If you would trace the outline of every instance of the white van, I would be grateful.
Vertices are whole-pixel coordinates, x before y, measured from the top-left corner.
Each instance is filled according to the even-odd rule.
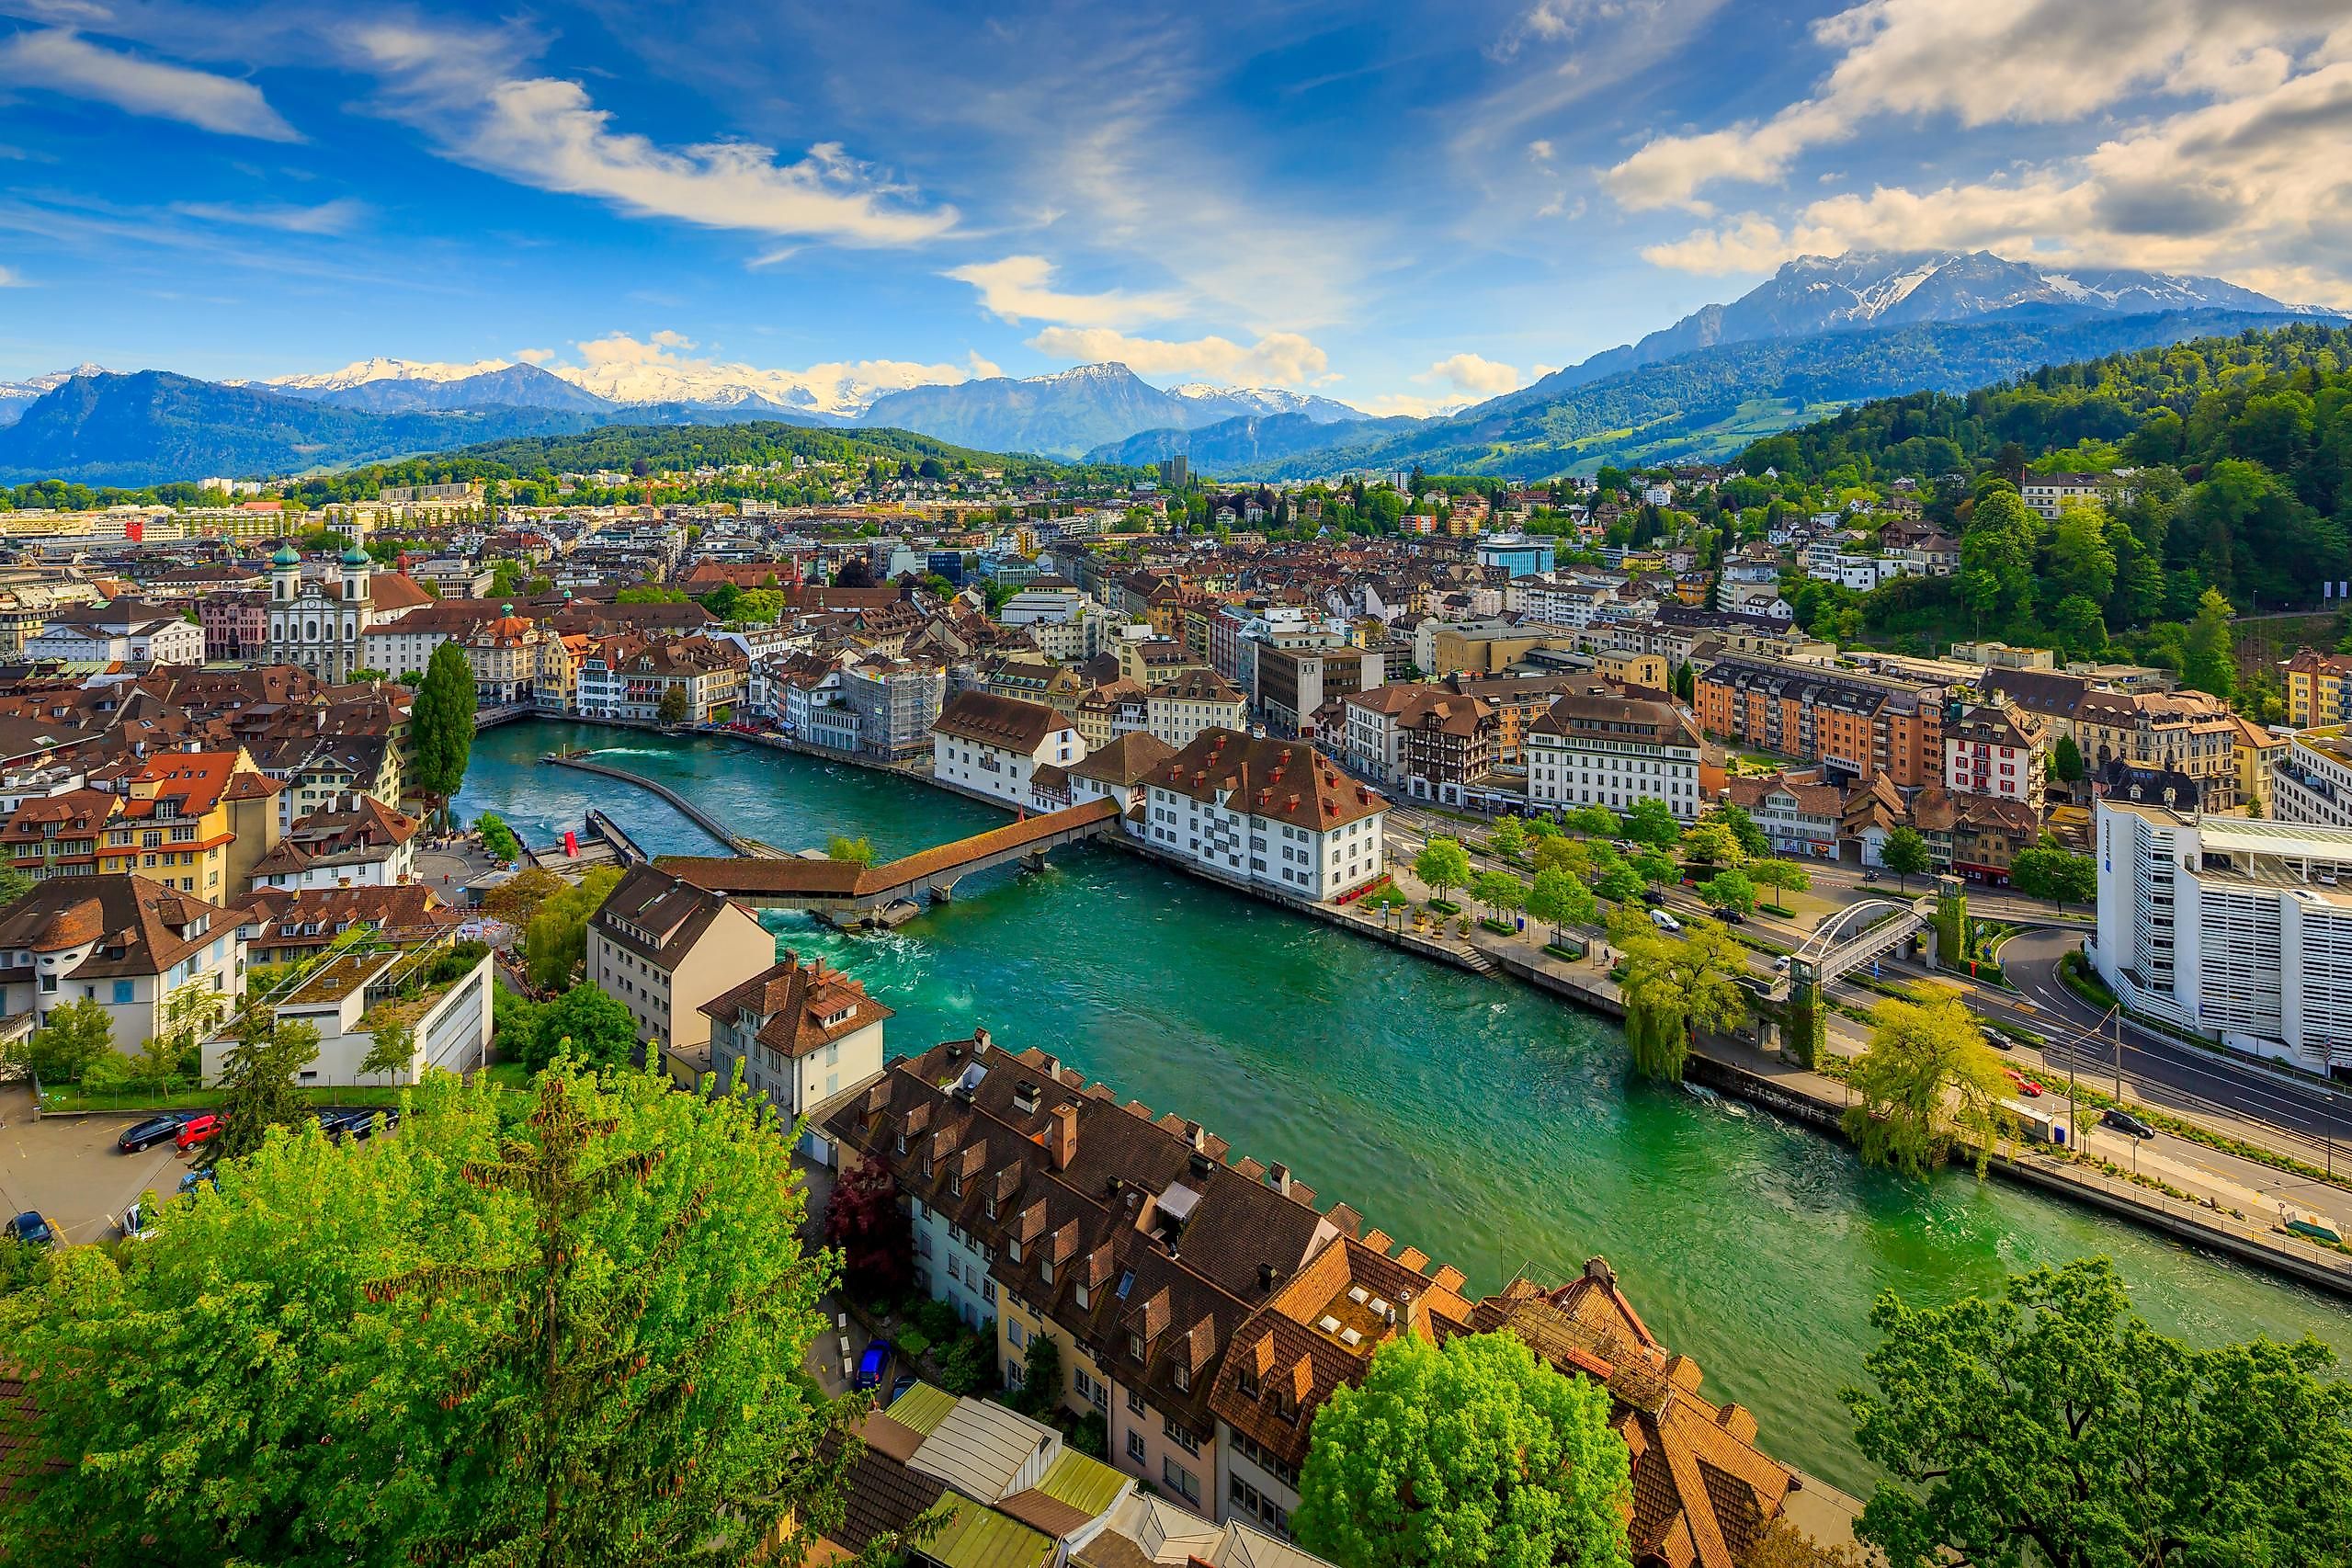
[[[1682,927],[1670,912],[1664,909],[1652,909],[1649,913],[1653,925],[1662,931],[1673,934],[1678,934]]]

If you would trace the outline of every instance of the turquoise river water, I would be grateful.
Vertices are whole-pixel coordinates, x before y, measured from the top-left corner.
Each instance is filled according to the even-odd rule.
[[[2100,1252],[2114,1257],[2153,1324],[2199,1340],[2314,1334],[2352,1351],[2352,1316],[2332,1301],[2036,1195],[1954,1174],[1916,1187],[1863,1168],[1843,1145],[1739,1107],[1629,1081],[1616,1026],[1524,989],[1424,961],[1099,846],[1059,852],[1044,874],[989,873],[892,934],[848,937],[790,915],[769,916],[780,942],[839,964],[892,1008],[892,1048],[908,1052],[986,1025],[1000,1045],[1047,1049],[1131,1098],[1204,1122],[1243,1153],[1288,1164],[1326,1200],[1346,1199],[1375,1225],[1494,1289],[1526,1264],[1549,1282],[1605,1254],[1655,1333],[1706,1369],[1705,1392],[1755,1410],[1767,1450],[1851,1490],[1870,1484],[1836,1392],[1860,1380],[1872,1297],[1890,1289],[1923,1303],[1999,1288],[2005,1273]],[[869,835],[885,858],[1002,823],[1002,813],[916,783],[719,739],[653,737],[585,726],[527,722],[480,734],[459,808],[466,817],[495,810],[532,844],[549,843],[597,805],[654,853],[713,853],[709,840],[663,801],[615,780],[534,764],[542,752],[577,745],[668,784],[746,835],[789,849],[823,846],[833,833]]]

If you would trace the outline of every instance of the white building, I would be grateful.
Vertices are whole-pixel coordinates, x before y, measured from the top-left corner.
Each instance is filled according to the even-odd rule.
[[[131,664],[201,664],[205,655],[202,629],[167,608],[119,600],[110,605],[77,608],[52,619],[27,639],[23,651],[27,659]]]
[[[2085,950],[2123,1005],[2215,1038],[2235,1049],[2279,1059],[2317,1073],[2352,1064],[2352,829],[2182,813],[2161,805],[2107,797],[2096,806],[2095,841],[2099,880],[2096,942]]]
[[[1173,681],[1150,690],[1145,704],[1147,732],[1173,750],[1181,750],[1206,729],[1245,729],[1247,722],[1247,700],[1244,694],[1212,671],[1196,668],[1178,676]]]
[[[694,1051],[708,1044],[710,1026],[704,1006],[756,974],[774,960],[774,939],[749,909],[648,865],[632,869],[590,919],[586,935],[585,972],[587,980],[624,1005],[634,1019],[641,1042]]]
[[[1689,715],[1668,701],[1630,698],[1597,689],[1562,696],[1543,717],[1529,724],[1525,739],[1530,803],[1548,810],[1566,811],[1594,804],[1621,811],[1644,797],[1664,800],[1680,820],[1695,820],[1702,806],[1699,783],[1702,742]]]
[[[302,1023],[316,1028],[320,1042],[317,1057],[299,1075],[306,1087],[415,1083],[427,1067],[464,1073],[483,1065],[492,1034],[493,958],[486,952],[468,962],[447,948],[436,946],[400,951],[357,951],[334,958],[307,975],[295,989],[271,1006],[279,1023]],[[390,1074],[363,1071],[382,1026],[396,1006],[413,1032],[407,1063]],[[206,1040],[200,1054],[206,1082],[217,1082],[228,1052],[239,1042],[231,1036]],[[434,979],[441,967],[457,970],[455,974]]]
[[[1075,724],[1050,707],[979,690],[961,692],[945,705],[932,727],[933,777],[1025,810],[1033,806],[1032,778],[1039,767],[1066,768],[1082,758],[1086,749]]]
[[[268,663],[297,665],[329,684],[349,681],[356,670],[365,667],[361,653],[362,638],[374,619],[369,584],[370,560],[355,543],[342,556],[339,574],[332,580],[305,581],[297,551],[288,543],[273,556],[267,651]]]
[[[1320,902],[1365,884],[1385,869],[1384,826],[1387,798],[1347,778],[1303,742],[1253,737],[1235,731],[1205,732],[1149,776],[1144,842],[1211,875]]]
[[[723,1086],[740,1082],[767,1096],[786,1122],[806,1115],[812,1119],[801,1147],[812,1157],[831,1165],[831,1142],[816,1128],[816,1108],[880,1075],[884,1061],[884,1023],[893,1010],[872,999],[856,980],[818,961],[805,963],[789,950],[779,961],[700,1006],[708,1021],[710,1070]]]
[[[2279,822],[2352,828],[2352,747],[2347,747],[2346,730],[2339,725],[2298,732],[2277,757],[2272,770],[2272,816]]]

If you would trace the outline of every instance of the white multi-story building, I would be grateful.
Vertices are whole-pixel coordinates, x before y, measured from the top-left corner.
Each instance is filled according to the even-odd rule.
[[[1244,694],[1209,669],[1189,670],[1165,685],[1150,690],[1145,701],[1147,731],[1172,749],[1180,750],[1203,731],[1210,728],[1243,729],[1247,723],[1247,701]]]
[[[1943,733],[1945,787],[1954,794],[1974,794],[2023,802],[2039,810],[2044,801],[2046,765],[2043,760],[2043,726],[2033,715],[2005,702],[1983,703],[1970,709]]]
[[[2123,1005],[2218,1039],[2232,1047],[2323,1073],[2352,1063],[2352,829],[2187,813],[2164,805],[2108,797],[2098,801],[2094,824],[2099,881],[2096,941],[2085,950]]]
[[[979,690],[960,692],[945,705],[932,729],[934,778],[1027,810],[1033,802],[1032,779],[1040,767],[1066,768],[1085,756],[1085,746],[1075,725],[1051,707]]]
[[[27,659],[99,663],[195,665],[204,662],[204,642],[201,628],[171,608],[120,600],[107,606],[78,608],[49,622],[27,640],[23,651]]]
[[[1261,886],[1296,897],[1323,901],[1368,882],[1385,868],[1383,828],[1388,800],[1369,787],[1348,778],[1306,744],[1209,730],[1149,775],[1144,842],[1213,876]]]
[[[1699,781],[1702,741],[1689,715],[1668,701],[1624,697],[1604,689],[1562,696],[1543,717],[1529,725],[1525,740],[1530,803],[1550,810],[1572,810],[1594,804],[1621,811],[1644,797],[1664,800],[1680,820],[1695,820],[1702,807]]]
[[[2271,772],[2272,816],[2281,822],[2352,829],[2352,747],[2344,726],[2332,726],[2296,733],[2275,757]]]

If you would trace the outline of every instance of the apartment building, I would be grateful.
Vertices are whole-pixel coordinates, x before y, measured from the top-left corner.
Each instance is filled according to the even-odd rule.
[[[2107,796],[2096,807],[2094,831],[2099,874],[2096,937],[2085,951],[2101,976],[2125,1005],[2250,1051],[2322,1073],[2352,1065],[2352,829],[2177,812],[2159,802]]]
[[[1840,778],[1864,781],[1884,771],[1903,789],[1923,786],[1939,779],[1943,773],[1942,713],[1946,687],[1822,665],[1744,657],[1718,659],[1697,677],[1693,704],[1701,731],[1760,751],[1822,766]]]
[[[603,639],[580,664],[577,698],[582,717],[668,722],[663,712],[664,700],[676,691],[684,704],[679,722],[698,724],[723,722],[746,692],[750,661],[739,647],[715,639],[684,638],[655,642],[626,635]]]
[[[840,673],[839,705],[856,716],[859,751],[890,760],[903,760],[922,755],[931,747],[931,730],[946,700],[947,674],[940,665],[903,660],[881,660],[844,668]]]
[[[2352,829],[2352,733],[2341,725],[2329,725],[2300,732],[2287,738],[2272,764],[2272,808],[2269,814],[2283,823]]]
[[[243,892],[249,867],[277,843],[278,786],[263,775],[241,748],[225,752],[162,751],[142,760],[129,759],[91,775],[90,787],[25,800],[0,830],[0,843],[14,869],[35,879],[135,872],[175,890],[226,903]]]
[[[119,599],[104,605],[74,607],[57,615],[26,641],[23,651],[26,659],[105,664],[201,664],[207,652],[200,622],[185,619],[175,607]]]
[[[624,878],[588,922],[585,967],[587,980],[624,1005],[636,1023],[640,1041],[693,1052],[709,1045],[710,1026],[704,1006],[774,963],[776,941],[748,909],[647,865],[635,868]]]
[[[2106,786],[2108,774],[2133,771],[2178,773],[2197,782],[2201,808],[2209,812],[2231,811],[2244,802],[2244,781],[2238,749],[2243,724],[2224,704],[2206,693],[2092,690],[2083,698],[2074,717],[2076,743],[2095,781]]]
[[[247,957],[239,912],[139,875],[74,875],[49,880],[0,913],[0,951],[8,954],[8,966],[0,975],[0,1007],[42,1024],[53,1008],[68,1001],[91,1000],[107,1010],[117,1051],[135,1055],[143,1040],[165,1032],[167,999],[186,987],[220,998],[224,1008],[243,989]]]
[[[806,1115],[881,1074],[884,1060],[884,1026],[893,1010],[872,998],[857,980],[817,960],[804,961],[789,950],[777,962],[699,1006],[707,1021],[710,1069],[721,1086],[742,1083],[767,1096],[786,1122]],[[828,1162],[830,1143],[812,1127],[803,1139],[804,1153]]]
[[[2320,652],[2306,648],[2299,650],[2283,666],[2287,723],[2298,730],[2352,722],[2352,655]]]
[[[1192,669],[1145,695],[1146,726],[1148,733],[1173,749],[1181,750],[1205,729],[1242,730],[1247,727],[1248,703],[1243,693],[1210,669]]]
[[[2039,813],[2046,798],[2046,752],[2043,725],[2028,712],[1997,699],[1968,708],[1945,733],[1942,782],[1949,790],[2022,802]]]
[[[1765,835],[1774,856],[1833,860],[1837,856],[1841,824],[1846,809],[1843,792],[1834,786],[1779,775],[1762,777],[1744,775],[1727,779],[1724,798],[1744,809]]]
[[[1376,876],[1385,866],[1383,826],[1388,801],[1369,787],[1346,778],[1309,745],[1214,729],[1204,733],[1148,778],[1144,842],[1209,874],[1317,901],[1329,899]]]
[[[1351,695],[1378,688],[1385,679],[1386,662],[1381,653],[1348,645],[1285,647],[1269,644],[1258,646],[1256,658],[1256,700],[1269,731],[1281,736],[1304,734],[1326,706],[1339,704]]]
[[[939,780],[995,798],[1016,808],[1027,809],[1032,804],[1034,778],[1040,768],[1066,769],[1085,756],[1086,748],[1076,726],[1049,707],[980,691],[964,691],[947,702],[932,728],[933,775]]]
[[[354,792],[330,801],[292,823],[282,837],[255,861],[248,874],[252,888],[294,891],[339,888],[395,887],[412,881],[421,821],[389,808],[372,796]]]
[[[1620,811],[1647,797],[1665,801],[1679,820],[1694,821],[1702,808],[1700,774],[1704,745],[1688,715],[1668,700],[1632,697],[1598,687],[1561,696],[1528,730],[1527,742],[1529,803],[1557,812],[1597,804]]]
[[[2027,506],[2047,519],[2056,521],[2068,507],[2100,504],[2109,496],[2119,504],[2130,501],[2137,490],[2110,474],[2078,472],[2028,473],[2024,475],[2019,493]]]

